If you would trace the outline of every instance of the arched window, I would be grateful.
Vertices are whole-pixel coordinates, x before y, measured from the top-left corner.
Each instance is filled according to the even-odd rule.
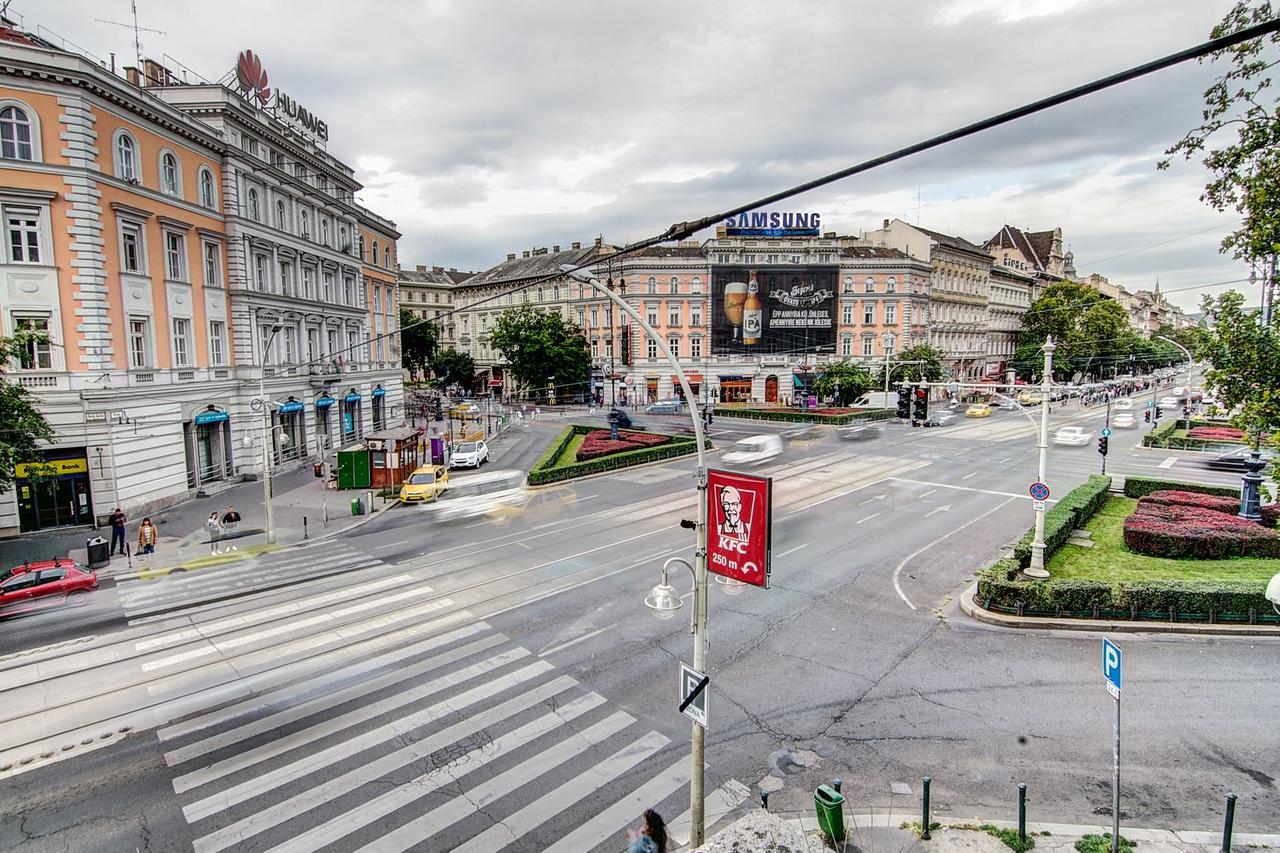
[[[247,207],[248,217],[254,221],[258,221],[260,217],[259,198],[256,189],[248,189],[247,200]]]
[[[656,281],[656,277],[650,276],[647,281],[648,289],[648,294],[656,294],[657,286]]]
[[[679,287],[679,281],[678,277],[673,276],[670,280],[670,293],[674,294],[678,293]]]
[[[865,292],[869,293],[873,293],[875,289],[874,286],[874,277],[868,276],[865,280]]]
[[[378,243],[376,240],[372,242],[372,251],[370,261],[371,264],[376,265],[378,260]]]
[[[854,282],[852,276],[847,276],[844,280],[844,289],[843,287],[845,293],[853,293],[853,286]]]
[[[886,293],[892,293],[896,292],[896,278],[893,276],[889,276],[886,283]]]
[[[307,213],[305,210],[299,212],[300,233],[303,238],[310,239],[310,231],[309,218]]]
[[[278,229],[284,230],[286,226],[286,207],[283,200],[277,200],[276,205],[276,219],[275,224]]]
[[[365,252],[365,239],[363,235],[359,235],[358,242],[359,252],[362,259],[363,259]]]
[[[214,188],[214,182],[212,172],[207,168],[201,168],[199,175],[200,197],[201,205],[209,209],[216,209],[216,200]]]
[[[136,142],[127,132],[119,131],[115,144],[116,162],[116,174],[121,179],[134,182],[138,181],[138,173],[136,157]]]
[[[327,220],[321,218],[320,223],[321,244],[328,246],[330,233],[329,224]]]
[[[165,151],[161,157],[161,188],[164,193],[175,196],[180,195],[179,182],[178,162],[176,157],[171,151]]]
[[[344,226],[339,226],[339,249],[344,252],[348,252],[350,247],[348,239],[347,230]]]
[[[699,276],[694,276],[691,281],[691,293],[701,293],[701,280]]]
[[[32,125],[26,111],[16,106],[7,106],[0,110],[0,156],[6,159],[35,160],[35,155],[32,140]]]

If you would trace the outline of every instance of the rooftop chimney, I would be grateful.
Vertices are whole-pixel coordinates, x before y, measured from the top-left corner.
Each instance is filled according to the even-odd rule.
[[[891,221],[887,218],[886,217],[883,221],[883,229],[886,230],[888,229],[890,222]]]
[[[529,258],[531,253],[529,250],[524,250],[522,254],[523,259],[524,258]]]
[[[444,272],[443,267],[439,266],[433,266],[432,271],[438,274]]]
[[[577,241],[571,243],[571,249],[576,250],[581,250],[581,243]]]
[[[515,253],[508,253],[506,257],[507,261],[512,261],[516,259],[516,257]]]
[[[597,236],[594,240],[594,244],[596,247],[600,247],[603,245],[603,241],[602,236]]]
[[[454,267],[450,267],[448,271],[452,273],[456,273],[458,269]]]
[[[561,249],[559,245],[554,245],[553,248],[553,253],[559,253]]]
[[[420,273],[426,273],[426,266],[420,264],[416,266],[416,271]]]

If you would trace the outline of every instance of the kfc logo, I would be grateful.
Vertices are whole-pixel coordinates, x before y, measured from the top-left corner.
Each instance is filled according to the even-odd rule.
[[[708,471],[708,516],[711,520],[712,531],[708,537],[708,570],[750,584],[767,587],[769,574],[771,479],[720,471]]]

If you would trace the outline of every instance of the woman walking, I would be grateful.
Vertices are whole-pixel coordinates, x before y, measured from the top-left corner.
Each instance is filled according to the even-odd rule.
[[[665,823],[659,814],[652,809],[648,809],[643,813],[641,827],[638,833],[632,829],[632,840],[627,853],[667,853],[667,835]]]
[[[156,527],[149,517],[145,517],[142,522],[139,528],[138,541],[139,553],[148,555],[154,554],[156,545],[158,538],[158,531]]]

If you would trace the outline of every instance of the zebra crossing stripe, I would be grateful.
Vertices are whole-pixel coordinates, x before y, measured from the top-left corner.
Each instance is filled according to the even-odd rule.
[[[164,757],[168,766],[174,766],[310,716],[466,658],[506,641],[506,636],[496,634],[418,662],[404,668],[398,668],[371,680],[357,683],[339,691],[328,693],[271,715],[263,717],[219,733],[212,737],[166,753]],[[286,691],[279,691],[287,695],[272,700],[258,696],[254,701],[260,703],[259,707],[277,707],[290,696],[304,694],[314,689],[314,685],[308,684]],[[349,672],[353,674],[374,669],[373,661],[350,667]],[[448,641],[440,640],[434,645],[442,645]]]
[[[455,849],[469,853],[497,853],[592,792],[597,790],[661,749],[669,743],[669,739],[659,733],[651,731],[633,743],[629,744],[583,773],[499,822]]]
[[[568,676],[561,676],[485,710],[407,746],[370,762],[196,840],[193,844],[194,853],[216,853],[354,790],[449,745],[476,734],[507,718],[537,705],[575,686],[576,680]],[[347,759],[365,747],[354,740],[342,745]],[[389,737],[398,737],[406,733],[408,726],[397,724]],[[307,766],[294,778],[301,778],[319,768]],[[234,802],[241,802],[252,797],[240,797]],[[188,815],[188,823],[197,819]],[[275,788],[273,780],[267,789]]]
[[[593,692],[514,731],[502,736],[483,748],[474,750],[395,788],[272,849],[267,853],[312,853],[463,777],[604,703],[604,698]],[[514,790],[627,727],[635,720],[623,711],[618,713],[552,746],[536,756],[464,793],[442,806],[387,835],[382,836],[361,851],[405,850],[474,812],[483,809],[498,794]]]
[[[661,773],[651,779],[612,806],[596,815],[556,841],[543,853],[578,853],[593,849],[629,825],[634,825],[645,809],[661,802],[680,788],[688,785],[691,777],[691,762],[687,755],[678,759]]]
[[[750,796],[750,791],[743,783],[731,779],[704,799],[704,819],[707,839],[711,837],[716,823]],[[688,810],[667,824],[669,844],[673,852],[688,846],[691,834],[692,818],[692,810]]]
[[[528,650],[515,648],[465,668],[451,672],[415,688],[331,718],[210,765],[175,778],[173,784],[175,792],[180,793],[198,787],[320,739],[330,737],[344,730],[416,702],[420,702],[444,690],[493,671],[528,656]],[[434,719],[433,714],[446,714],[463,704],[471,704],[491,693],[519,683],[550,669],[550,664],[539,667],[527,667],[398,721],[395,726],[403,730],[416,718]],[[389,725],[362,734],[352,742],[380,743],[379,736],[394,737],[395,732],[388,733]],[[339,744],[327,751],[337,754],[343,745]]]
[[[175,575],[171,574],[160,580],[132,581],[122,584],[121,597],[132,602],[141,603],[156,599],[171,597],[177,594],[232,587],[271,578],[287,577],[301,569],[310,573],[339,568],[357,562],[376,566],[382,562],[354,550],[343,553],[330,553],[320,557],[296,558],[284,563],[258,562],[249,567],[244,562],[198,570],[195,574],[182,573]]]
[[[205,645],[163,658],[142,663],[141,669],[146,672],[209,656],[283,635],[296,634],[301,630],[321,625],[332,625],[344,618],[398,602],[433,594],[431,587],[420,587],[393,595],[379,597],[340,609],[321,613],[307,618],[284,623],[254,633],[221,639],[213,639],[210,645]]]

